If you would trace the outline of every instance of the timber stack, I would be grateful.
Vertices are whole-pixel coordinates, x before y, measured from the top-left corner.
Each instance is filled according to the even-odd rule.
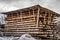
[[[3,13],[3,14],[7,15],[7,18],[5,20],[5,28],[3,32],[3,35],[6,36],[16,36],[14,37],[19,36],[21,36],[23,34],[29,34],[33,36],[34,37],[45,38],[49,38],[57,36],[56,35],[56,23],[53,21],[57,21],[55,20],[57,16],[58,18],[60,15],[50,10],[40,6],[41,5],[36,5],[31,7],[30,7],[17,10]]]

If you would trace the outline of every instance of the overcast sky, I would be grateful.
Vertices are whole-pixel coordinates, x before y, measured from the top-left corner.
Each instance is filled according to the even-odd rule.
[[[5,12],[15,10],[28,7],[31,6],[39,4],[42,6],[54,11],[58,13],[60,13],[60,0],[0,0],[0,12]]]

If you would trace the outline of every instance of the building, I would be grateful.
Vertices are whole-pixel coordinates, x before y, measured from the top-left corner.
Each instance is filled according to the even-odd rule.
[[[35,37],[39,38],[37,37],[42,38],[51,38],[56,37],[56,23],[53,21],[57,21],[55,20],[57,16],[58,18],[60,15],[60,14],[54,12],[50,10],[40,6],[41,5],[36,5],[31,7],[30,7],[17,10],[4,13],[6,16],[7,14],[7,17],[5,23],[5,27],[4,31],[6,32],[3,32],[5,36],[21,36],[23,34],[28,33],[26,34],[30,34],[34,37]]]

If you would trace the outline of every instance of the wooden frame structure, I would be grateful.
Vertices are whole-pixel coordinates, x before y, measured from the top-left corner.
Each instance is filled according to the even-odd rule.
[[[54,21],[55,17],[59,17],[60,15],[52,11],[42,7],[40,5],[36,5],[34,6],[22,9],[16,10],[17,11],[12,11],[4,13],[5,14],[7,15],[5,27],[4,31],[5,29],[5,32],[3,32],[6,37],[7,35],[10,36],[22,36],[19,34],[26,34],[24,33],[30,34],[35,37],[46,38],[50,38],[55,36],[56,32],[55,30],[56,30],[55,26],[56,28],[56,23],[54,23],[55,19]]]

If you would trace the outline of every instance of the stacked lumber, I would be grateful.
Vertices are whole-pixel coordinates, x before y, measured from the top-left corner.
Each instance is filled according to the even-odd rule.
[[[41,37],[47,38],[54,37],[54,34],[56,29],[55,26],[56,28],[56,23],[54,23],[54,18],[55,20],[56,14],[55,13],[49,10],[39,6],[35,6],[28,8],[15,11],[13,11],[5,13],[7,15],[5,27],[5,32],[3,32],[5,36],[21,36],[23,34],[27,34],[25,33],[30,34],[34,37],[39,37],[43,38]]]

